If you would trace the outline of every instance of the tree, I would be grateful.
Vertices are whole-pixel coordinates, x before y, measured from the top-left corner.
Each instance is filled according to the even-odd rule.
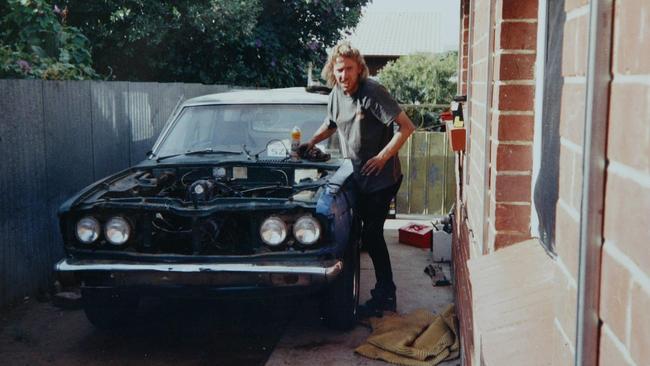
[[[392,95],[402,103],[413,104],[449,104],[456,92],[456,83],[453,79],[456,74],[458,56],[456,50],[439,55],[421,54],[403,56],[393,62],[388,63],[379,73],[378,77],[383,85],[390,91]]]
[[[353,26],[359,21],[361,8],[368,0],[185,0],[106,0],[89,2],[85,0],[63,0],[70,10],[69,21],[89,37],[93,45],[94,68],[118,80],[171,81],[217,83],[257,86],[291,86],[305,83],[308,62],[324,63],[326,47],[333,45],[341,36],[340,30]]]
[[[66,25],[65,21],[67,10],[51,6],[46,0],[7,0],[0,3],[0,77],[5,78],[78,79],[98,78],[98,74],[93,70],[91,63],[90,45],[87,38],[76,28]]]

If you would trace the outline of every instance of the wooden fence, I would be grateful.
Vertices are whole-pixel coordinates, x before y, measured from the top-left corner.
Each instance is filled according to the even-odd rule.
[[[455,200],[454,154],[450,149],[446,133],[439,132],[416,131],[399,152],[400,156],[404,177],[396,198],[396,210],[398,214],[428,215],[439,216],[447,214]]]

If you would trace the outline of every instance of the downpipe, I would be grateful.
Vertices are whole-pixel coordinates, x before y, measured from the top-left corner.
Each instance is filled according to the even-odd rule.
[[[603,222],[605,176],[606,166],[606,140],[607,136],[609,88],[611,79],[612,7],[612,0],[591,0],[589,7],[590,12],[589,31],[589,43],[587,63],[586,92],[583,149],[583,175],[580,217],[579,260],[577,288],[576,336],[575,365],[597,365],[599,345],[599,311]]]

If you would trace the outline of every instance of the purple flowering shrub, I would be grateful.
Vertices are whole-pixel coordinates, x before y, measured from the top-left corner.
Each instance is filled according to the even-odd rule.
[[[67,25],[66,20],[68,13],[68,7],[60,7],[44,0],[5,0],[0,5],[0,78],[28,78],[62,80],[73,80],[94,79],[99,77],[92,67],[92,61],[89,41],[78,29]]]

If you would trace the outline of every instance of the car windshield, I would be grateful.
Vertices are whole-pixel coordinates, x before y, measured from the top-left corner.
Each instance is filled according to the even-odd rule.
[[[155,155],[161,157],[203,150],[210,150],[216,152],[241,152],[243,144],[252,155],[261,152],[261,156],[283,157],[287,154],[285,147],[290,149],[291,130],[295,127],[300,128],[303,142],[310,138],[323,122],[327,114],[325,105],[286,104],[248,105],[240,104],[238,105],[213,105],[185,107],[173,124],[161,143]],[[335,133],[331,138],[318,144],[319,148],[336,158],[341,156],[337,137]]]

